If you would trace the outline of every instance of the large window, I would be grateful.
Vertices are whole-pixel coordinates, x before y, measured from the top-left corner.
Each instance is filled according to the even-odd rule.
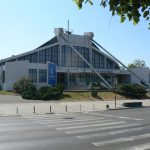
[[[111,60],[109,59],[107,59],[107,69],[119,69],[119,66]]]
[[[48,48],[39,52],[39,62],[42,63],[47,63],[45,62],[49,61],[53,63],[58,64],[58,46],[54,46],[49,48]]]
[[[46,83],[47,81],[47,70],[42,69],[40,70],[39,71],[39,83]]]
[[[38,59],[38,55],[36,51],[35,53],[34,53],[20,57],[19,56],[18,61],[27,60],[31,63],[37,63]]]
[[[104,56],[100,54],[94,50],[93,50],[92,54],[93,64],[94,68],[99,68],[104,69]]]
[[[38,61],[38,53],[36,52],[37,53],[30,54],[30,62],[33,63],[37,63]]]
[[[108,58],[106,60],[106,68],[105,67],[104,62],[105,64],[105,60],[103,55],[98,52],[94,50],[92,52],[92,60],[94,68],[106,69],[115,69],[119,69],[119,65],[112,60]]]
[[[114,67],[114,63],[108,59],[107,60],[107,69],[113,69]]]
[[[77,55],[72,48],[68,47],[70,46],[65,45],[63,46],[62,47],[62,66],[67,67],[75,67],[88,68],[88,65],[80,58],[81,57]],[[84,47],[74,46],[75,49],[88,61],[89,61],[89,49]]]
[[[39,63],[46,63],[46,50],[41,50],[39,53]]]
[[[46,61],[48,61],[52,62],[56,64],[58,64],[58,46],[53,46],[55,47],[48,48],[46,51]]]
[[[37,69],[29,69],[29,78],[34,82],[32,83],[37,83]]]

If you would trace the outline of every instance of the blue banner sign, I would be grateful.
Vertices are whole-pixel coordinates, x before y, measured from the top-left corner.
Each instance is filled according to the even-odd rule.
[[[56,64],[50,63],[48,63],[48,84],[52,86],[56,86],[57,82],[57,75],[56,68]]]

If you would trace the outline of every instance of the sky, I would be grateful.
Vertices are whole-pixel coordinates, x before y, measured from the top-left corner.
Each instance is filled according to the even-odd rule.
[[[120,19],[118,16],[112,17],[110,12],[108,8],[103,8],[99,6],[100,0],[93,0],[95,6],[91,6],[88,4],[84,5],[83,9],[79,10],[73,0],[0,0],[0,59],[6,58],[15,55],[32,50],[43,44],[54,36],[54,28],[61,27],[67,30],[67,20],[70,19],[70,28],[73,32],[73,34],[81,34],[81,35],[85,32],[94,32],[94,39],[106,49],[126,65],[133,62],[136,59],[140,59],[145,61],[146,65],[150,67],[150,30],[148,30],[148,22],[142,19],[138,25],[134,26],[132,22],[127,21],[124,23],[120,23]]]

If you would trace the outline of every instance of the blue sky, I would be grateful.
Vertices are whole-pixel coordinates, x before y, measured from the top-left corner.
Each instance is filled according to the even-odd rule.
[[[127,65],[132,62],[136,59],[142,59],[146,61],[147,66],[150,66],[150,51],[150,30],[148,30],[148,23],[144,20],[141,19],[141,22],[137,26],[133,26],[131,22],[121,23],[119,17],[111,17],[111,14],[108,9],[104,9],[99,6],[100,0],[93,0],[95,5],[91,7],[89,4],[85,5],[82,10],[78,10],[77,6],[70,0],[0,0],[1,3],[0,8],[0,53],[1,51],[0,59],[15,55],[34,49],[40,45],[47,41],[54,36],[53,31],[55,27],[60,27],[67,28],[67,20],[70,19],[70,27],[73,31],[74,34],[82,34],[88,31],[94,32],[94,39],[98,42],[115,56]]]

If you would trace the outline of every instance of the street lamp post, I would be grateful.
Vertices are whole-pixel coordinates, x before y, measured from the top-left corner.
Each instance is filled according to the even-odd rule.
[[[116,108],[116,100],[117,98],[116,91],[114,91],[115,95],[115,110]]]
[[[115,110],[117,106],[116,107],[117,103],[116,100],[117,102],[117,95],[116,90],[117,92],[116,88],[117,84],[117,76],[115,76],[115,80],[114,84],[115,86],[113,91],[115,95],[114,94],[115,98],[114,96],[115,102]]]

